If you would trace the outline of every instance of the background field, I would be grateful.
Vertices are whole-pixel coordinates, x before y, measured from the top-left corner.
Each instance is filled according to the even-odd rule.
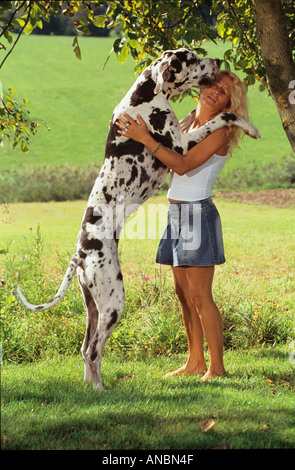
[[[4,91],[9,87],[14,87],[18,98],[28,97],[31,119],[43,120],[51,131],[41,128],[36,136],[32,139],[29,153],[25,156],[20,150],[11,151],[8,145],[0,149],[0,169],[17,168],[21,165],[35,166],[46,163],[52,166],[58,164],[81,165],[85,166],[90,163],[102,163],[109,120],[115,107],[135,80],[133,73],[135,62],[130,57],[122,66],[113,54],[104,70],[103,65],[112,46],[112,38],[81,38],[82,61],[78,61],[72,51],[72,37],[34,36],[22,37],[13,54],[6,63],[0,77]],[[279,161],[283,155],[290,155],[291,148],[284,132],[273,100],[255,86],[249,88],[249,105],[252,122],[259,128],[262,137],[261,141],[254,141],[249,138],[244,138],[240,149],[227,165],[228,169],[245,166],[252,160],[258,165],[272,161]],[[177,103],[173,105],[179,119],[195,108],[195,101],[187,97],[182,103]],[[208,56],[222,57],[227,46],[220,42],[216,46],[212,43],[206,42],[204,47],[208,49]]]

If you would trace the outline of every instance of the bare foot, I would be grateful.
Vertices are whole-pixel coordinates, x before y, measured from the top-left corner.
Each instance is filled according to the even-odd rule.
[[[199,365],[201,366],[195,365],[196,366],[186,364],[185,365],[174,371],[168,372],[165,376],[165,377],[169,377],[186,374],[187,375],[202,375],[206,373],[206,365]]]
[[[226,376],[226,372],[224,368],[218,371],[211,370],[209,369],[205,374],[204,376],[199,379],[199,382],[204,382],[208,381],[213,378],[215,377],[222,376]]]

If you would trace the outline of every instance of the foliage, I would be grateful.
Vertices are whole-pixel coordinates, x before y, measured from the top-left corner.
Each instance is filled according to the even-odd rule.
[[[2,97],[0,92],[0,145],[2,144],[5,138],[10,142],[12,142],[12,148],[14,148],[18,145],[20,145],[21,149],[24,153],[28,152],[29,140],[31,135],[35,135],[39,126],[45,123],[29,120],[29,110],[27,109],[28,99],[23,99],[23,103],[19,104],[14,98],[15,88],[9,88],[9,93]]]
[[[222,173],[215,182],[214,189],[232,190],[261,189],[293,188],[295,185],[295,155],[291,153],[288,157],[283,155],[280,162],[263,163],[258,166],[256,162],[250,160],[246,167],[240,166],[238,168],[230,169],[224,169]]]
[[[4,202],[9,203],[18,201],[27,202],[41,201],[45,202],[54,200],[57,201],[87,199],[98,173],[99,169],[98,165],[93,164],[86,167],[78,167],[66,165],[62,166],[55,166],[51,168],[47,165],[38,166],[34,168],[26,167],[10,170],[3,170],[0,176],[0,202]]]

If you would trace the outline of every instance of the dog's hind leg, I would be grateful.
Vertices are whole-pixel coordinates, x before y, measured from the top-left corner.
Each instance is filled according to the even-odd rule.
[[[101,362],[106,342],[114,329],[121,315],[123,310],[125,294],[124,291],[123,282],[115,281],[115,292],[110,300],[99,309],[99,315],[97,328],[87,349],[87,355],[91,371],[93,384],[98,390],[102,390],[103,388],[101,376]],[[101,305],[100,299],[96,299],[96,304],[98,303]]]
[[[89,290],[81,281],[79,274],[78,275],[78,279],[83,297],[86,309],[86,328],[84,340],[81,349],[82,356],[84,361],[84,380],[87,382],[91,382],[92,378],[92,375],[87,354],[86,353],[92,339],[97,328],[98,323],[98,319],[99,313],[95,302]]]
[[[85,365],[85,379],[89,381],[90,377],[95,387],[99,390],[103,389],[101,377],[101,362],[104,349],[106,342],[116,325],[123,311],[125,296],[122,273],[116,254],[117,247],[105,245],[104,255],[98,262],[96,257],[88,256],[84,261],[84,270],[79,273],[80,277],[80,281],[87,309],[87,320],[86,333],[82,348],[82,352]]]

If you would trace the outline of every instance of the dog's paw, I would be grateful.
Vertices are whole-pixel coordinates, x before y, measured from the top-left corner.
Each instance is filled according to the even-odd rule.
[[[257,128],[253,125],[250,123],[249,122],[246,128],[244,128],[244,132],[251,137],[256,139],[260,139],[261,137],[258,128]]]

